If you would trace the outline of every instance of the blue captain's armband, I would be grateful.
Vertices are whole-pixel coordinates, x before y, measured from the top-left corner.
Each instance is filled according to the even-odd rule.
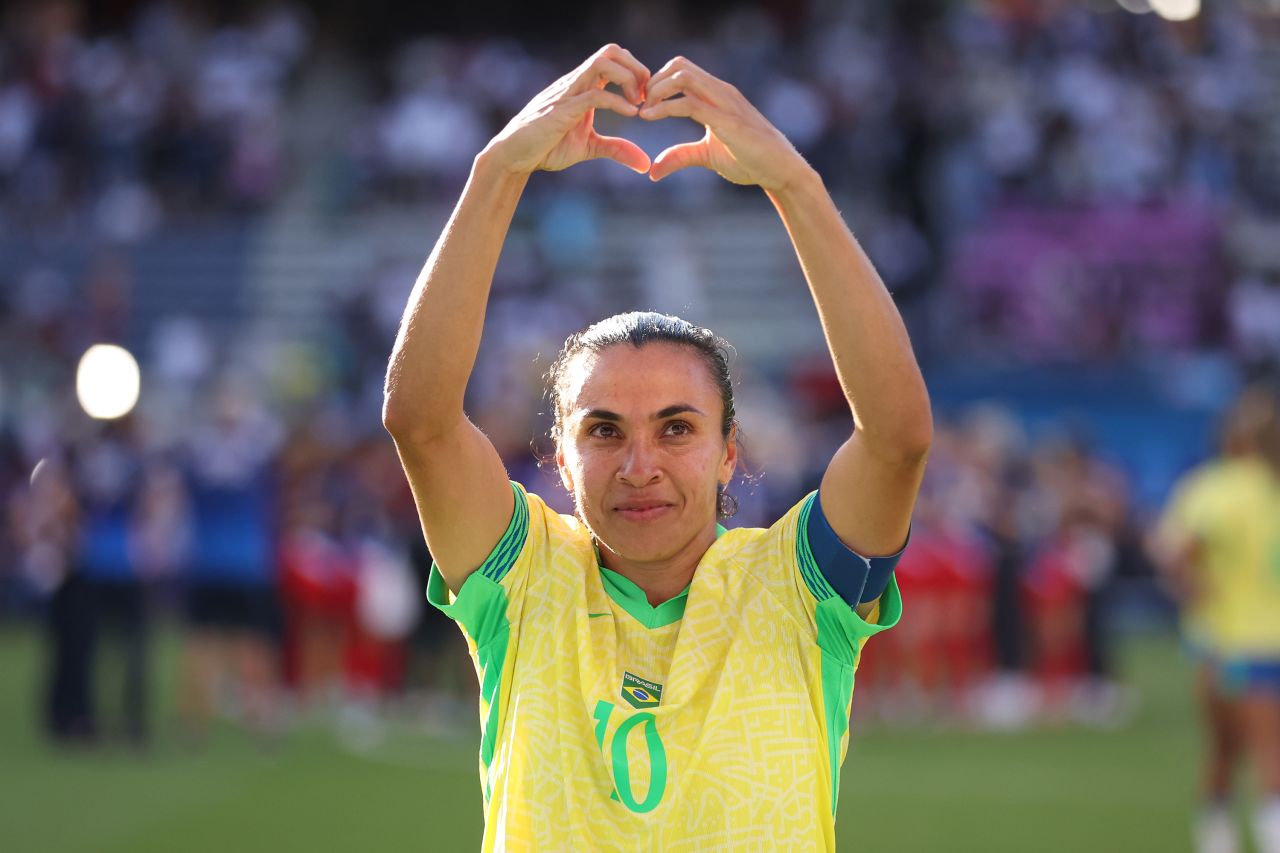
[[[852,607],[877,599],[884,593],[890,578],[906,546],[893,555],[867,558],[850,549],[840,540],[825,516],[819,495],[815,492],[811,499],[804,531],[814,562],[831,589]]]

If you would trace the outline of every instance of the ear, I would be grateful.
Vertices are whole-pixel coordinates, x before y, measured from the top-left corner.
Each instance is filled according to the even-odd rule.
[[[718,480],[723,485],[727,485],[732,480],[738,463],[737,425],[735,422],[731,427],[730,433],[726,438],[726,446],[724,456],[720,468]]]
[[[574,488],[572,476],[565,462],[564,452],[558,447],[555,454],[555,462],[564,488],[572,495],[574,491]]]

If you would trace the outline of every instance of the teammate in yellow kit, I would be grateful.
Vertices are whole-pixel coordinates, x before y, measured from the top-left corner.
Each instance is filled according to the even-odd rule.
[[[896,621],[902,608],[891,570],[905,541],[932,434],[928,398],[903,325],[888,293],[844,223],[818,176],[778,131],[734,88],[679,56],[653,75],[628,51],[610,44],[539,94],[476,158],[468,184],[410,296],[388,371],[384,422],[397,445],[435,561],[428,598],[459,622],[468,639],[481,681],[481,773],[485,812],[484,849],[833,849],[835,807],[855,670],[863,641]],[[723,340],[678,318],[644,312],[612,316],[570,338],[550,374],[557,466],[577,512],[560,516],[508,478],[492,445],[463,413],[463,397],[479,343],[490,281],[515,207],[532,171],[559,170],[590,158],[610,158],[656,181],[688,166],[708,167],[734,183],[761,186],[783,220],[808,281],[856,428],[835,454],[815,491],[769,528],[726,531],[718,525],[737,461],[736,422]],[[596,108],[647,121],[688,116],[707,128],[701,141],[671,147],[653,161],[633,143],[593,131]]]
[[[1227,417],[1222,456],[1193,470],[1178,483],[1157,531],[1156,551],[1181,603],[1184,634],[1198,661],[1197,687],[1208,732],[1202,783],[1204,803],[1196,825],[1196,853],[1231,853],[1243,849],[1236,836],[1230,800],[1237,768],[1246,757],[1256,768],[1260,798],[1253,822],[1256,844],[1261,853],[1280,853],[1280,408],[1273,393],[1257,386],[1245,392]]]

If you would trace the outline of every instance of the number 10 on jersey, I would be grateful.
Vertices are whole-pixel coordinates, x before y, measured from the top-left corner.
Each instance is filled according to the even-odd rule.
[[[655,715],[648,712],[631,714],[622,721],[614,732],[608,749],[605,748],[605,735],[608,722],[616,707],[612,702],[602,700],[597,703],[593,716],[596,722],[595,738],[611,767],[615,788],[610,798],[617,800],[634,813],[648,813],[659,805],[665,792],[667,777],[667,762],[665,748],[658,731]],[[632,790],[628,754],[628,737],[633,729],[643,725],[650,769],[648,790],[642,801],[637,801]]]

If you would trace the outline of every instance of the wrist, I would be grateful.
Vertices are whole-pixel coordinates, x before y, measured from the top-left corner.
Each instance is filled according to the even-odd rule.
[[[530,173],[513,168],[494,148],[492,143],[477,154],[473,161],[471,173],[471,181],[495,186],[502,189],[521,191],[528,180]]]
[[[816,194],[826,195],[825,185],[819,173],[802,158],[797,156],[795,165],[782,175],[778,184],[764,189],[776,207],[784,207],[793,202],[812,198]]]

